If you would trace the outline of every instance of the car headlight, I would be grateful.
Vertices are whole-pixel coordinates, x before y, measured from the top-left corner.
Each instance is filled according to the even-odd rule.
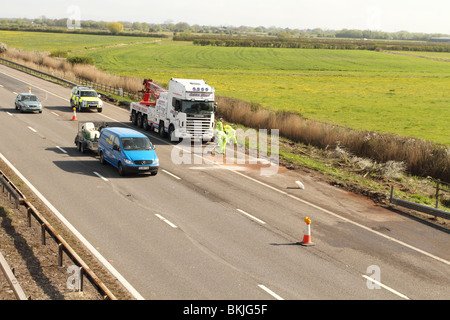
[[[153,165],[159,165],[159,158],[157,158],[153,161]]]
[[[102,107],[103,103],[103,101],[101,99],[99,102],[99,106]]]
[[[132,165],[135,164],[131,161],[127,159],[124,159],[124,162],[129,165]]]

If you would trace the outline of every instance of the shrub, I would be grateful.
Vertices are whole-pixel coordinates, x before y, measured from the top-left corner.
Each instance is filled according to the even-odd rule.
[[[68,56],[68,52],[63,50],[54,50],[56,51],[52,51],[49,56],[52,57],[67,58]]]
[[[86,64],[93,65],[94,63],[94,61],[92,57],[82,56],[71,56],[67,58],[67,61],[73,64]]]
[[[5,44],[0,42],[0,53],[6,52],[7,50],[7,46]]]

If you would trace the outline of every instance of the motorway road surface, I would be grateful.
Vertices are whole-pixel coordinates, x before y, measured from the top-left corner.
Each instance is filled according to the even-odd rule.
[[[176,164],[173,160],[180,147],[152,133],[146,132],[156,147],[162,168],[156,176],[143,175],[120,177],[116,169],[109,165],[101,165],[96,154],[83,154],[76,150],[74,142],[78,122],[73,120],[68,98],[70,90],[0,65],[0,154],[15,167],[123,278],[139,299],[239,299],[251,300],[282,299],[289,300],[312,299],[450,299],[450,239],[449,234],[377,206],[371,202],[318,181],[311,177],[280,168],[275,175],[261,175],[261,165],[220,164],[220,157],[198,152],[191,159],[193,163]],[[92,112],[77,113],[77,120],[107,121],[110,126],[131,126],[128,111],[106,103],[102,113]],[[27,91],[29,86],[44,104],[43,114],[23,114],[13,108],[16,93]],[[311,217],[311,238],[316,246],[299,246],[305,232],[305,216]],[[305,185],[304,191],[295,187],[298,179]]]

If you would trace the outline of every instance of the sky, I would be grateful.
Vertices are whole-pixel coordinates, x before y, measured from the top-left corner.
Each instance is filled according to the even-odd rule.
[[[186,22],[191,25],[224,26],[256,26],[302,29],[320,28],[326,30],[354,29],[393,32],[401,31],[450,34],[450,0],[284,0],[146,0],[77,0],[22,0],[20,1],[9,1],[0,8],[0,18],[37,18],[43,16],[54,19],[67,18],[82,20],[143,22],[159,24],[169,22],[175,23]]]

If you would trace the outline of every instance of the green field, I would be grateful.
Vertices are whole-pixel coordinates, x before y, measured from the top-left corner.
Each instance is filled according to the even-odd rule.
[[[305,117],[334,123],[360,130],[369,130],[415,137],[450,145],[450,62],[433,60],[415,56],[409,56],[370,51],[352,50],[297,49],[202,47],[186,42],[175,42],[166,39],[155,42],[155,38],[123,37],[15,32],[0,31],[0,41],[12,47],[41,51],[65,50],[93,57],[98,67],[116,74],[150,78],[161,83],[167,83],[171,77],[188,78],[202,78],[215,87],[218,95],[234,97],[258,103],[270,109],[297,111]],[[449,56],[426,53],[424,57]]]

